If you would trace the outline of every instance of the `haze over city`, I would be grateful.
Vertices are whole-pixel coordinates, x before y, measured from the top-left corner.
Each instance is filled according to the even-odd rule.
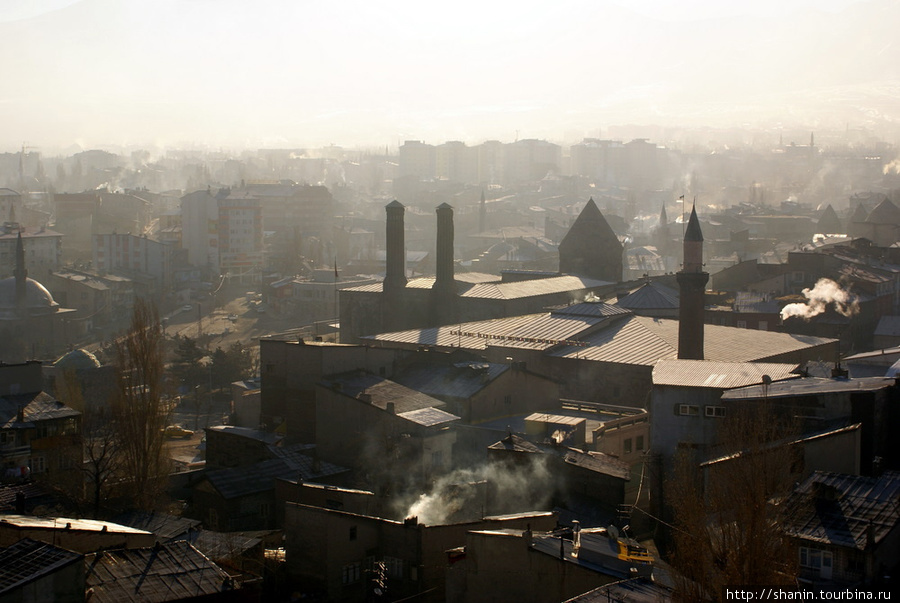
[[[608,126],[625,124],[770,130],[869,128],[890,140],[896,139],[900,82],[895,33],[900,17],[900,2],[846,0],[736,3],[639,1],[490,3],[466,1],[443,5],[412,2],[298,2],[45,0],[4,2],[0,10],[0,44],[6,56],[0,106],[4,124],[3,151],[32,145],[45,153],[117,146],[243,148],[326,145],[396,147],[405,139],[458,140],[474,145],[488,139],[542,138],[571,144],[586,136],[604,136]]]

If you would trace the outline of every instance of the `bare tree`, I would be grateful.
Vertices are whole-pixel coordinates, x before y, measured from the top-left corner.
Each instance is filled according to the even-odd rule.
[[[125,478],[133,487],[133,498],[135,507],[148,510],[155,507],[169,471],[168,462],[164,453],[164,429],[168,422],[169,412],[162,395],[164,362],[163,355],[163,336],[157,310],[151,303],[138,299],[135,304],[130,329],[116,344],[117,387],[111,401],[113,424]]]
[[[795,556],[778,524],[776,503],[791,490],[792,449],[788,443],[796,430],[790,421],[783,421],[764,403],[740,408],[729,407],[729,415],[720,428],[722,457],[701,467],[688,451],[682,452],[676,461],[674,475],[668,484],[674,520],[672,565],[679,573],[676,591],[682,601],[697,601],[719,597],[725,585],[772,585],[792,583],[796,573]]]

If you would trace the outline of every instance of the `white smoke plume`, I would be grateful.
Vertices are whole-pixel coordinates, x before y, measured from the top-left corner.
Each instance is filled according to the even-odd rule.
[[[421,524],[434,525],[479,519],[485,515],[540,510],[546,505],[554,493],[555,479],[542,460],[536,460],[528,464],[513,466],[508,464],[494,463],[471,468],[456,470],[436,480],[430,492],[419,494],[411,503],[401,504],[399,508],[404,518],[416,516]]]
[[[883,167],[883,175],[896,174],[900,174],[900,159],[894,159]]]
[[[833,280],[820,277],[813,289],[805,289],[801,292],[808,299],[807,303],[792,303],[785,306],[780,313],[782,320],[791,317],[797,317],[807,320],[822,313],[832,304],[837,312],[846,317],[851,317],[858,313],[858,300],[856,296],[845,290]]]

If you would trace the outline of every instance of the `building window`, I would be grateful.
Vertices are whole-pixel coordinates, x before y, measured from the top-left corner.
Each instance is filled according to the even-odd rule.
[[[443,469],[443,450],[437,450],[432,452],[431,457],[432,465],[432,469]]]
[[[387,571],[388,576],[392,578],[404,578],[404,562],[402,559],[391,557],[385,557],[384,561]]]
[[[505,395],[504,398],[504,403],[508,405],[511,404],[512,400],[512,399],[511,395]]]
[[[354,542],[357,538],[357,526],[351,526],[349,529],[349,540]]]
[[[824,566],[831,567],[832,561],[832,552],[805,547],[800,547],[799,551],[800,559],[800,566],[807,568],[819,570]]]
[[[699,406],[696,405],[680,404],[676,407],[678,415],[687,416],[699,416]]]
[[[342,584],[351,584],[359,581],[361,573],[361,564],[357,562],[343,566],[342,571]]]
[[[635,446],[637,451],[643,451],[644,449],[644,436],[642,435],[640,436],[636,436],[635,441]]]
[[[42,473],[46,470],[45,465],[44,457],[40,456],[38,457],[32,457],[29,461],[29,465],[32,473]]]
[[[795,283],[800,283],[804,282],[804,272],[802,271],[794,271],[792,274],[792,281]]]
[[[747,328],[747,324],[746,320],[737,320],[736,323],[736,327],[739,328]]]
[[[765,331],[769,330],[768,329],[768,325],[767,321],[759,321],[758,324],[758,330]]]
[[[721,406],[705,406],[705,416],[707,417],[724,418],[726,415],[726,411],[725,407]]]
[[[632,438],[628,438],[624,440],[623,447],[624,454],[630,454],[632,451]]]

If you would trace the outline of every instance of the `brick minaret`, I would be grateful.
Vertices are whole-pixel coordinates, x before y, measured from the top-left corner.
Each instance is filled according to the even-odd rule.
[[[682,269],[676,275],[680,290],[678,345],[678,359],[704,359],[704,300],[705,288],[710,275],[703,270],[703,238],[698,218],[694,207],[685,233],[683,245],[684,261]]]

